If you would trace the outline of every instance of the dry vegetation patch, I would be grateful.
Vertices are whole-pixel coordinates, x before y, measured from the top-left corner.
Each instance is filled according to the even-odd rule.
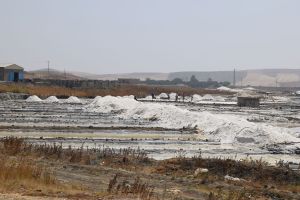
[[[84,181],[91,181],[87,177],[99,176],[107,179],[105,192],[100,194],[105,198],[125,197],[129,199],[133,198],[146,199],[192,199],[201,196],[199,199],[294,199],[300,198],[300,173],[292,170],[286,164],[279,162],[277,166],[272,166],[261,160],[246,160],[236,161],[228,159],[214,158],[204,158],[200,156],[189,158],[181,157],[159,161],[151,159],[141,150],[137,149],[87,148],[82,147],[77,149],[69,148],[64,149],[61,144],[32,144],[21,138],[9,137],[0,139],[0,159],[5,160],[0,165],[0,181],[7,182],[6,186],[0,186],[1,190],[20,191],[26,185],[27,194],[34,195],[55,196],[59,195],[72,198],[89,199],[91,196],[85,194],[81,188],[81,193],[75,193],[80,189],[75,190],[60,183],[49,167],[51,163],[62,166],[63,171],[69,173],[75,173],[79,178],[83,172]],[[84,190],[93,193],[93,198],[99,195],[86,188]],[[111,173],[109,180],[105,173]],[[40,188],[38,192],[32,188]],[[44,163],[44,166],[37,163]]]
[[[137,85],[123,85],[116,87],[106,89],[94,88],[70,88],[55,86],[41,86],[29,84],[12,83],[8,84],[3,84],[3,82],[0,86],[0,93],[4,92],[25,93],[31,95],[36,95],[42,97],[54,96],[63,97],[73,96],[84,97],[90,97],[111,95],[112,96],[117,96],[134,95],[138,97],[144,97],[149,95],[152,93],[158,95],[161,93],[168,93],[175,92],[179,94],[191,95],[196,94],[204,95],[205,94],[233,94],[229,92],[210,89],[193,88],[181,86],[159,86]]]

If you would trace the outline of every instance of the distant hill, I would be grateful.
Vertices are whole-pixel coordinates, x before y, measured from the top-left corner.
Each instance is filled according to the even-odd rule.
[[[248,85],[255,86],[266,86],[299,87],[300,85],[300,69],[261,69],[257,70],[246,70],[236,71],[236,86],[244,86]],[[195,75],[198,80],[205,81],[210,78],[217,81],[227,81],[233,84],[234,75],[233,71],[212,71],[208,72],[192,71],[186,72],[174,72],[169,74],[168,79],[171,80],[175,78],[180,78],[186,81],[189,80],[192,75]]]
[[[48,72],[48,69],[42,69],[38,70],[30,71],[25,72],[25,78],[28,79],[38,78],[41,79],[59,79],[76,80],[80,80],[85,79],[85,78],[78,76],[75,75],[71,73],[61,71],[54,69],[50,69]]]
[[[191,76],[195,75],[198,80],[202,81],[206,81],[210,78],[213,80],[221,82],[226,81],[233,83],[233,71],[208,71],[204,72],[198,71],[173,72],[169,73],[132,73],[110,74],[94,74],[82,72],[67,72],[66,74],[62,71],[51,69],[49,74],[47,69],[42,69],[40,70],[26,72],[25,76],[26,78],[59,79],[65,79],[78,80],[82,79],[107,80],[116,80],[119,78],[137,78],[143,80],[149,78],[155,80],[172,80],[176,78],[180,78],[185,81],[190,80]],[[258,70],[244,70],[236,71],[236,85],[239,86],[268,86],[275,87],[273,86],[290,87],[300,87],[300,69],[260,69]]]
[[[135,73],[131,73],[113,74],[94,74],[79,72],[72,72],[72,74],[89,79],[106,80],[116,80],[119,78],[135,78],[143,80],[150,78],[154,80],[167,80],[169,75],[169,73],[154,73],[156,72],[142,73],[139,72]]]

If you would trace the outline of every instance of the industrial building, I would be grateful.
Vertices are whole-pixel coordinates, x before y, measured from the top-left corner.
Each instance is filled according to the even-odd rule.
[[[259,107],[260,103],[260,99],[259,97],[255,97],[249,96],[248,97],[240,96],[241,97],[237,97],[238,102],[238,106],[243,107]]]
[[[0,63],[0,81],[7,81],[14,82],[23,81],[24,79],[24,68],[18,65],[14,64],[7,64],[1,65]]]

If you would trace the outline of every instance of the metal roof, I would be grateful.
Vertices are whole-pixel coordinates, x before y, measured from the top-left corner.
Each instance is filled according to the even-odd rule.
[[[14,64],[0,64],[0,67],[4,67],[6,69],[10,69],[23,70],[24,68],[18,65]]]

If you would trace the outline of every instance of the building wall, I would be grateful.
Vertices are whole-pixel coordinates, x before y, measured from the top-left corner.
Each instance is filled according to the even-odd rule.
[[[23,70],[11,69],[4,69],[4,81],[14,81],[14,73],[18,73],[18,77],[19,81],[25,80],[24,79],[24,72]]]
[[[5,77],[4,71],[4,67],[0,67],[0,81],[4,81]]]

